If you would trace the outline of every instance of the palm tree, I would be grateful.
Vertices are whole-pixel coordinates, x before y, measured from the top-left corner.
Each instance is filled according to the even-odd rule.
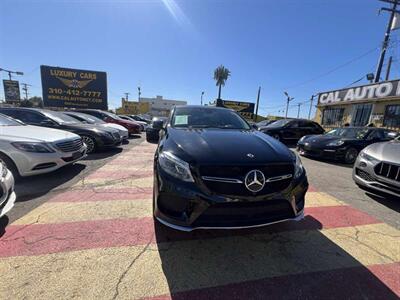
[[[224,86],[226,81],[230,75],[231,74],[229,70],[222,65],[221,65],[215,69],[214,74],[214,80],[216,80],[216,85],[219,86],[218,97],[218,99],[221,99],[221,87]]]

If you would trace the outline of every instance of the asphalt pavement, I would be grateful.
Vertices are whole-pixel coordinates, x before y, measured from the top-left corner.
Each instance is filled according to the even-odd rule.
[[[306,196],[305,219],[299,222],[284,222],[256,229],[238,230],[201,230],[188,233],[177,232],[153,221],[152,214],[153,156],[156,146],[141,139],[132,140],[120,150],[107,151],[98,155],[99,160],[93,160],[93,156],[75,165],[51,174],[27,179],[17,184],[19,201],[7,221],[0,225],[0,273],[2,277],[0,288],[0,299],[264,299],[400,299],[400,232],[398,228],[398,202],[371,198],[352,183],[350,167],[302,158],[309,177],[310,189]]]

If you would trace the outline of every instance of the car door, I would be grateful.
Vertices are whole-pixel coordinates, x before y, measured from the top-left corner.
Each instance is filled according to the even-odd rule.
[[[292,120],[294,121],[291,121],[283,127],[281,131],[281,135],[283,136],[283,139],[290,140],[295,140],[299,139],[299,122],[296,120]]]
[[[364,147],[365,147],[371,144],[384,141],[384,135],[383,130],[377,129],[373,129],[367,136],[365,140],[365,143]]]
[[[299,139],[306,135],[310,135],[314,133],[314,127],[312,123],[308,121],[302,120],[300,120],[299,123],[299,127],[297,133],[297,138]]]

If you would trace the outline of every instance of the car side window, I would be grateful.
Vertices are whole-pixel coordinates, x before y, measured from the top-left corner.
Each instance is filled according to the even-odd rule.
[[[288,128],[298,128],[299,127],[299,123],[297,121],[293,121],[288,124]]]
[[[18,111],[17,113],[17,117],[15,117],[25,123],[30,124],[39,124],[46,119],[45,117],[38,113],[29,111]]]
[[[299,127],[312,128],[314,128],[313,124],[311,122],[305,121],[299,121]]]
[[[381,130],[375,130],[373,131],[369,134],[367,139],[370,140],[383,140],[384,138],[383,131]]]

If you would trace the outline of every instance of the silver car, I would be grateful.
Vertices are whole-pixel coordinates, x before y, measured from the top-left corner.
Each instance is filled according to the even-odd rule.
[[[14,191],[14,179],[12,174],[7,168],[4,162],[0,161],[0,217],[1,217],[10,211],[14,205],[14,204],[16,200],[16,195]]]
[[[400,136],[390,142],[378,143],[372,144],[361,151],[354,165],[353,172],[353,178],[356,184],[361,187],[395,196],[400,197]]]
[[[28,125],[4,115],[0,114],[0,159],[6,164],[8,169],[12,172],[15,178],[40,174],[50,172],[66,165],[71,164],[85,157],[87,148],[82,141],[81,137],[73,133],[61,130]]]

